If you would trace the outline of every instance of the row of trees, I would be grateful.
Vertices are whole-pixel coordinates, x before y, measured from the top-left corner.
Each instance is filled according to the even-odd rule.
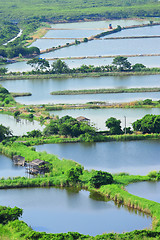
[[[57,134],[66,136],[77,137],[84,134],[88,133],[89,135],[94,136],[96,133],[96,129],[85,122],[80,122],[76,119],[71,117],[67,115],[59,119],[54,120],[50,120],[50,122],[44,129],[42,134],[42,132],[38,130],[34,130],[30,132],[27,133],[29,137],[40,137],[43,135],[47,136]]]
[[[29,48],[22,46],[16,46],[6,47],[4,46],[0,48],[0,55],[4,57],[5,58],[11,58],[23,56],[23,57],[30,56],[30,57],[34,55],[39,55],[40,53],[40,49],[37,47],[29,47]]]
[[[160,115],[156,115],[148,114],[143,117],[144,118],[139,119],[132,123],[133,130],[135,131],[139,131],[145,134],[146,133],[160,133]],[[117,134],[116,135],[124,134],[124,132],[131,134],[132,132],[130,127],[122,130],[121,127],[121,121],[116,119],[117,118],[110,117],[106,122],[106,127],[110,128],[109,129],[109,134],[113,135]]]
[[[88,65],[90,66],[84,65],[83,65],[77,68],[70,69],[67,64],[63,61],[59,59],[56,62],[55,60],[51,66],[50,66],[49,62],[45,59],[39,58],[35,58],[28,61],[27,64],[31,66],[35,72],[46,73],[54,73],[58,74],[67,73],[79,73],[98,72],[103,72],[122,71],[140,71],[145,69],[146,67],[142,64],[138,64],[138,63],[132,66],[130,62],[128,61],[126,57],[120,56],[113,58],[113,60],[112,65],[100,66]]]
[[[77,121],[77,119],[73,118],[67,115],[57,120],[50,120],[50,122],[44,129],[42,134],[42,132],[38,130],[34,130],[30,132],[28,132],[28,136],[31,137],[40,137],[43,135],[47,136],[57,134],[67,136],[75,137],[84,136],[85,138],[90,136],[94,140],[98,133],[95,128],[86,123]],[[132,123],[133,130],[136,131],[140,131],[144,133],[160,133],[160,115],[154,115],[146,114],[142,119],[136,120],[136,121]],[[121,128],[121,122],[120,120],[113,117],[109,117],[105,123],[107,128],[106,134],[111,135],[121,135],[125,133],[130,134],[134,133],[133,132],[130,127]]]
[[[160,133],[160,115],[156,115],[148,114],[146,115],[141,119],[135,121],[132,125],[134,130],[136,131],[140,131],[144,133]]]

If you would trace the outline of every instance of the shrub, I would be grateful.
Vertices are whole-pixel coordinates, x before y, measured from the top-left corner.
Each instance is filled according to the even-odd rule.
[[[101,171],[94,171],[94,172],[90,180],[90,183],[92,187],[98,188],[102,185],[105,185],[113,183],[113,178],[111,174],[107,172]]]

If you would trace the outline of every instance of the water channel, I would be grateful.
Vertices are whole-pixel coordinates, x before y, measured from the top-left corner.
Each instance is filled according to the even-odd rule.
[[[58,155],[59,158],[71,159],[83,165],[87,169],[94,169],[107,171],[113,173],[126,172],[132,174],[140,175],[144,175],[148,174],[151,170],[160,170],[160,162],[159,158],[160,150],[160,141],[153,140],[149,141],[145,140],[146,141],[131,141],[123,142],[87,143],[75,143],[47,144],[36,146],[36,151],[45,151],[52,154]]]
[[[132,211],[124,207],[118,207],[111,201],[104,201],[104,199],[94,194],[89,194],[89,192],[82,190],[80,192],[71,190],[51,188],[28,188],[26,189],[20,189],[0,190],[0,205],[4,205],[13,207],[17,206],[24,209],[22,219],[34,229],[34,230],[39,231],[51,232],[56,233],[72,231],[94,236],[98,234],[109,232],[120,232],[120,233],[137,229],[141,229],[151,227],[151,218],[138,212],[132,210]]]

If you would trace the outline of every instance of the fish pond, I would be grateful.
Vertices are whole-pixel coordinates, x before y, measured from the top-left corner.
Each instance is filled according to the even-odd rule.
[[[58,155],[59,158],[71,159],[79,163],[85,167],[85,169],[92,169],[103,170],[112,173],[116,173],[125,172],[130,174],[143,175],[147,175],[150,171],[155,170],[160,170],[160,162],[159,158],[160,152],[160,141],[156,140],[146,140],[144,141],[135,141],[113,142],[81,143],[70,143],[50,144],[46,144],[35,146],[37,151],[45,151],[52,154]]]
[[[120,233],[137,229],[147,228],[151,227],[151,218],[137,211],[131,210],[122,206],[116,206],[113,201],[108,201],[100,196],[83,190],[77,191],[69,189],[43,188],[29,188],[25,189],[18,189],[0,190],[0,205],[10,206],[12,207],[16,206],[21,208],[24,210],[22,220],[31,226],[35,231],[43,231],[53,233],[58,233],[71,231],[72,232],[77,232],[94,236],[98,234],[109,232],[120,232]]]
[[[136,93],[118,93],[102,94],[74,95],[65,95],[61,96],[55,95],[50,95],[51,91],[70,90],[88,89],[103,88],[122,88],[145,87],[160,87],[160,75],[150,75],[148,76],[114,76],[96,77],[72,78],[40,79],[36,79],[28,80],[30,79],[20,80],[4,80],[0,81],[3,87],[7,88],[11,92],[28,92],[32,93],[32,96],[28,96],[16,98],[17,101],[23,104],[32,104],[55,103],[85,103],[91,101],[96,101],[119,102],[125,102],[150,98],[157,100],[160,100],[160,92]]]

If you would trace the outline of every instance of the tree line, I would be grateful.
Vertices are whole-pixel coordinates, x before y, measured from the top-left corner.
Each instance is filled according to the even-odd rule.
[[[88,122],[80,122],[76,119],[72,117],[67,115],[61,118],[51,119],[49,124],[44,128],[43,133],[39,130],[32,130],[31,132],[27,132],[27,135],[22,136],[25,137],[29,137],[38,138],[44,136],[58,135],[62,135],[66,137],[71,136],[72,138],[74,137],[78,137],[83,141],[91,141],[100,140],[99,136],[104,135],[102,134],[111,135],[115,135],[132,134],[134,130],[135,132],[139,131],[143,133],[143,134],[150,133],[160,133],[160,115],[156,115],[148,114],[141,119],[139,119],[132,123],[133,130],[131,130],[131,127],[126,127],[122,129],[120,120],[113,117],[108,118],[105,123],[106,126],[108,130],[106,131],[101,132],[97,131],[97,129]],[[6,127],[1,124],[0,127],[0,141],[4,140],[8,137],[12,137],[12,133],[10,129]],[[15,117],[17,117],[16,114]]]
[[[146,66],[142,64],[138,63],[133,65],[128,61],[127,57],[119,56],[118,56],[114,58],[111,65],[100,66],[88,65],[84,65],[84,64],[77,68],[69,68],[67,64],[63,61],[60,59],[59,59],[55,61],[50,65],[48,61],[46,59],[40,58],[34,58],[28,61],[27,60],[27,64],[31,66],[33,69],[31,73],[35,74],[40,73],[44,74],[45,73],[57,74],[74,73],[80,73],[99,72],[111,72],[120,71],[118,72],[127,71],[142,71],[146,69]]]

